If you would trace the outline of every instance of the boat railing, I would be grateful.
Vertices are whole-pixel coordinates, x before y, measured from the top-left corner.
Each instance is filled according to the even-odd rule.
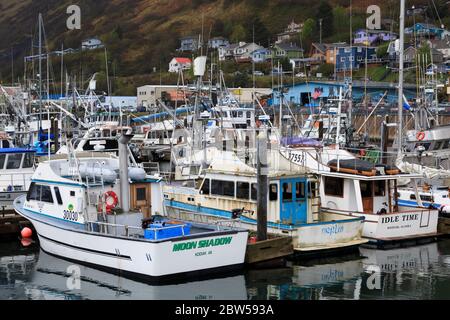
[[[96,221],[88,221],[85,223],[88,232],[96,233],[100,233],[112,235],[120,237],[133,238],[143,238],[144,234],[144,229],[140,227],[118,224]],[[179,223],[181,224],[168,225],[170,226],[165,225],[160,227],[153,226],[151,229],[156,232],[154,232],[154,239],[146,239],[149,240],[159,240],[157,237],[158,231],[175,229],[181,227],[182,231],[182,236],[190,235],[185,233],[185,229],[188,225],[185,223]],[[228,230],[234,227],[234,225],[230,226],[222,226],[221,224],[227,220],[217,221],[215,230],[207,231],[201,233],[204,234],[214,234],[215,232]],[[121,229],[121,233],[117,231]]]
[[[27,189],[27,184],[31,179],[33,173],[8,173],[0,172],[0,187],[4,187],[6,189],[3,191],[26,191]],[[20,186],[21,190],[16,189]],[[7,189],[12,187],[12,190]],[[7,186],[4,184],[8,184]]]

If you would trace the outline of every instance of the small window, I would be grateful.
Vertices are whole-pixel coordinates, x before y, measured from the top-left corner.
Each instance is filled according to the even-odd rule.
[[[53,199],[51,191],[51,188],[48,186],[41,186],[41,202],[53,203]]]
[[[296,185],[296,200],[301,200],[305,199],[305,183],[301,182],[297,182]]]
[[[75,191],[70,191],[70,196],[75,197]]]
[[[9,154],[8,156],[7,165],[7,169],[19,169],[20,167],[21,162],[22,158],[22,154]]]
[[[236,189],[236,196],[239,200],[240,199],[248,200],[250,195],[250,184],[246,182],[237,182]]]
[[[362,198],[369,198],[373,197],[372,188],[372,182],[370,181],[360,181],[360,186],[361,194]]]
[[[292,190],[292,183],[283,183],[283,202],[292,202],[293,197]]]
[[[422,201],[429,202],[433,202],[433,197],[431,196],[425,195],[421,195],[420,197]]]
[[[344,196],[344,180],[341,178],[329,177],[325,177],[325,194],[329,196],[342,197]]]
[[[271,184],[269,188],[269,201],[277,201],[278,199],[278,188],[277,184]]]
[[[29,190],[27,194],[27,201],[33,200],[38,201],[40,200],[40,185],[37,185],[33,182],[32,182],[29,188]]]
[[[210,179],[205,179],[201,189],[201,194],[208,195],[210,194]]]
[[[147,195],[146,188],[136,188],[136,201],[146,201],[147,199]]]
[[[24,157],[24,159],[23,163],[22,168],[32,168],[33,166],[33,160],[34,162],[33,154],[29,153],[26,153]]]
[[[3,169],[4,167],[5,162],[6,158],[6,154],[1,154],[0,157],[0,169]]]
[[[251,198],[253,201],[257,201],[257,184],[253,183],[251,187]]]
[[[416,200],[416,198],[415,194],[411,194],[410,196],[410,200]]]
[[[57,201],[59,205],[62,205],[63,203],[59,188],[58,187],[54,187],[55,194]]]
[[[374,196],[379,197],[383,197],[385,196],[386,182],[384,181],[375,181],[374,184]]]
[[[224,196],[234,197],[234,182],[232,181],[226,181],[212,180],[211,185],[211,194],[215,195]]]

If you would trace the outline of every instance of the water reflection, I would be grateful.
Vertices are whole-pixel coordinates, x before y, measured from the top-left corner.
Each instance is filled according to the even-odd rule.
[[[360,249],[359,254],[303,262],[295,261],[284,268],[264,270],[245,270],[241,274],[224,276],[213,279],[166,285],[150,285],[80,265],[80,289],[70,287],[71,273],[69,268],[73,263],[51,256],[39,250],[37,244],[27,248],[20,247],[20,243],[0,244],[0,299],[75,299],[168,299],[207,300],[212,299],[231,300],[272,300],[331,299],[450,299],[450,240],[426,245],[388,250]]]

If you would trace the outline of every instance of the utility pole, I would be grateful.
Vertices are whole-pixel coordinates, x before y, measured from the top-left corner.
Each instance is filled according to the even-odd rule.
[[[267,196],[268,190],[268,176],[267,153],[267,132],[264,124],[257,132],[257,241],[262,241],[267,240],[267,204],[268,200]]]
[[[322,44],[322,23],[323,19],[321,19],[319,20],[320,30],[320,44]]]
[[[401,156],[402,152],[402,138],[403,132],[402,128],[403,124],[402,122],[403,112],[403,95],[404,61],[404,31],[405,9],[405,0],[401,0],[400,11],[400,26],[399,49],[399,76],[398,99],[398,155]]]

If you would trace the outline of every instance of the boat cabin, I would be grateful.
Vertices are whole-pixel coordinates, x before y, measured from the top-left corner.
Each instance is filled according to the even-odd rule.
[[[30,179],[34,171],[35,163],[35,157],[36,151],[32,149],[10,148],[0,149],[0,189],[4,191],[27,191],[30,183]]]
[[[169,186],[164,187],[165,200],[172,204],[191,206],[201,206],[204,213],[209,213],[226,218],[232,218],[233,213],[241,214],[241,218],[256,223],[257,199],[257,181],[255,175],[242,173],[229,174],[217,172],[207,171],[204,179],[199,181],[193,192],[192,188]],[[268,199],[268,222],[272,224],[278,224],[287,228],[311,222],[319,218],[313,215],[313,209],[318,203],[318,182],[316,177],[291,173],[274,173],[269,176]]]
[[[125,127],[110,125],[106,125],[104,126],[90,128],[84,137],[75,142],[74,146],[77,152],[80,151],[91,151],[114,152],[118,152],[118,139],[123,132],[128,132],[132,130],[130,127]]]

